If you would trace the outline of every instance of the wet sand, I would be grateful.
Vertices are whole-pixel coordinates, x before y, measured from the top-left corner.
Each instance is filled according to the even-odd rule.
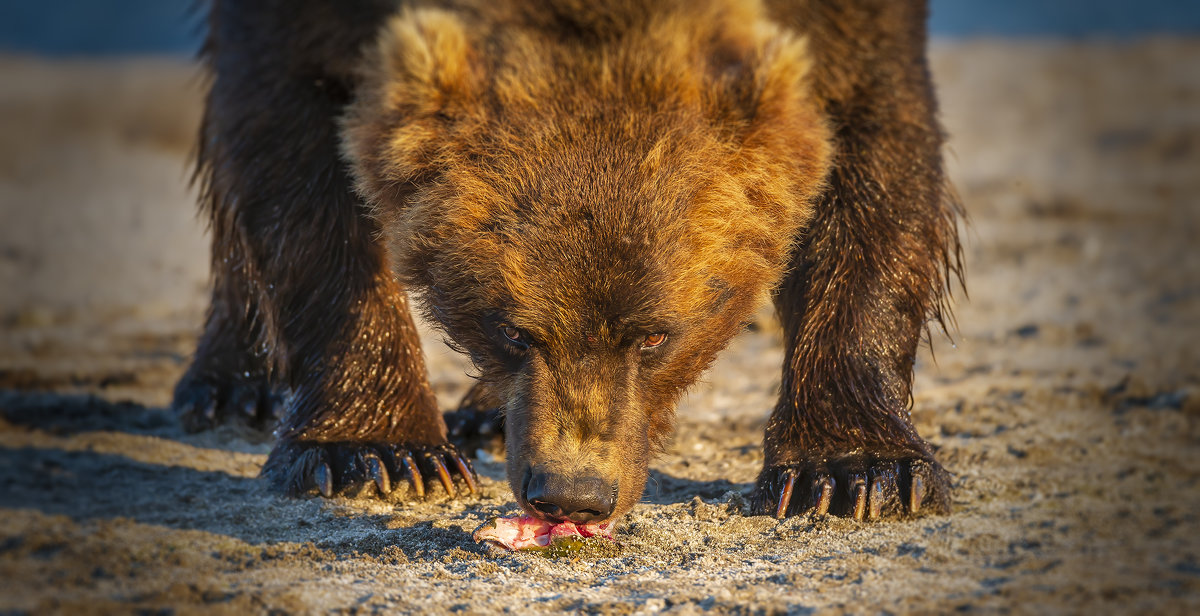
[[[179,612],[346,612],[829,613],[970,612],[1197,613],[1200,607],[1200,275],[1200,41],[1162,39],[1127,43],[938,42],[932,53],[950,146],[951,170],[971,217],[965,232],[970,300],[958,291],[954,343],[937,334],[918,360],[913,418],[956,478],[952,515],[873,524],[806,516],[781,521],[745,515],[745,500],[761,462],[761,426],[777,390],[781,347],[769,317],[737,340],[679,407],[679,430],[668,454],[654,463],[645,499],[621,526],[617,557],[548,560],[532,554],[496,554],[473,544],[468,533],[485,518],[515,511],[499,460],[478,460],[484,493],[477,499],[416,503],[281,498],[255,478],[271,444],[261,435],[231,427],[189,436],[166,409],[172,385],[186,365],[206,307],[207,243],[187,186],[187,158],[200,108],[195,67],[166,59],[76,63],[0,57],[0,415],[0,611],[91,613],[170,609]],[[468,385],[463,362],[427,331],[431,378],[442,402],[450,408]]]

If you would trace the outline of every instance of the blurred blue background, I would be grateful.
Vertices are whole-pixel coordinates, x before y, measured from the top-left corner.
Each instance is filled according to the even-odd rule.
[[[191,54],[199,47],[202,21],[194,7],[199,0],[1,0],[0,5],[0,51],[60,55],[158,53]],[[932,0],[931,30],[935,36],[962,37],[985,35],[1011,37],[1052,36],[1121,38],[1160,33],[1200,34],[1200,0]]]

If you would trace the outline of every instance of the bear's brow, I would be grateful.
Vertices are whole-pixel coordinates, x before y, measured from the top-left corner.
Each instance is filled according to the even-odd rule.
[[[678,319],[663,315],[647,316],[618,317],[615,321],[608,321],[603,328],[594,326],[585,329],[585,335],[595,335],[605,330],[609,337],[619,339],[631,336],[638,336],[656,333],[671,333],[678,328]]]

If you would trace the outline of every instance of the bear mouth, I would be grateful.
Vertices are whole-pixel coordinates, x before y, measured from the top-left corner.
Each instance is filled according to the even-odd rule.
[[[585,539],[594,537],[612,541],[614,525],[612,521],[595,524],[578,524],[568,521],[554,523],[529,515],[522,515],[510,517],[497,517],[487,520],[474,531],[473,538],[475,542],[489,544],[511,551],[540,548],[544,548],[558,541],[576,538]]]

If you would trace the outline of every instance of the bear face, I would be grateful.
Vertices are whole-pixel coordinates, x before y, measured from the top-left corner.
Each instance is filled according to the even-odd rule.
[[[410,9],[390,21],[365,65],[364,84],[343,120],[344,152],[372,215],[379,221],[392,268],[455,347],[469,354],[483,380],[504,403],[509,480],[518,502],[533,515],[555,516],[528,495],[560,483],[591,486],[604,505],[587,508],[586,521],[611,520],[632,508],[643,492],[649,459],[669,434],[676,400],[721,350],[778,281],[830,163],[830,136],[806,82],[808,63],[803,41],[767,21],[757,4],[715,1],[636,7],[636,16],[608,6],[602,16],[572,5],[573,36],[546,17],[554,2],[499,8],[467,3],[459,10]]]

